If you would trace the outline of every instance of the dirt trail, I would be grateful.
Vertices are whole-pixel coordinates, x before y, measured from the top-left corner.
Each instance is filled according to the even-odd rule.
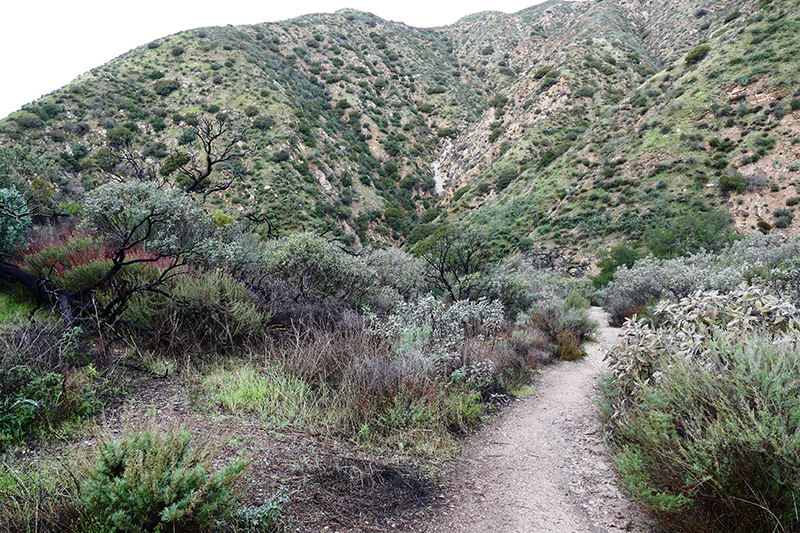
[[[436,519],[424,530],[428,533],[485,532],[494,531],[506,533],[650,532],[654,526],[641,511],[622,494],[605,447],[594,401],[598,376],[609,370],[603,361],[604,349],[616,340],[618,330],[608,326],[606,313],[594,307],[590,314],[600,325],[597,334],[598,342],[587,346],[588,356],[579,362],[562,363],[547,369],[536,383],[535,392],[517,403],[500,418],[481,431],[456,465],[452,479],[448,482],[447,499]]]

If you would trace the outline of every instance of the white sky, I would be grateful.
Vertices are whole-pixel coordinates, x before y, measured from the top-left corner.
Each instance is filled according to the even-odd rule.
[[[450,24],[469,14],[490,10],[513,13],[539,3],[544,0],[466,0],[443,2],[416,0],[249,0],[135,0],[131,1],[85,0],[26,0],[8,1],[3,7],[0,28],[0,119],[25,105],[67,84],[80,75],[132,49],[164,36],[197,27],[251,24],[284,20],[311,13],[331,13],[343,8],[351,8],[373,13],[382,18],[418,27],[432,27]]]

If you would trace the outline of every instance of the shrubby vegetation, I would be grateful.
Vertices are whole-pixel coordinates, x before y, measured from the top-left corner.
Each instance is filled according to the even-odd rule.
[[[32,221],[3,212],[4,222],[17,230],[12,262],[2,263],[4,289],[19,301],[41,307],[48,317],[3,331],[4,356],[0,370],[0,443],[23,442],[66,421],[80,420],[104,408],[99,391],[117,387],[119,363],[153,374],[146,366],[159,359],[176,373],[211,373],[202,381],[203,394],[232,393],[219,401],[234,414],[245,416],[254,406],[234,397],[247,387],[276,392],[296,396],[295,409],[271,412],[268,419],[343,432],[361,443],[426,451],[452,449],[456,438],[478,427],[486,413],[511,399],[541,365],[556,359],[576,359],[592,330],[586,311],[589,284],[554,269],[538,268],[523,254],[503,266],[495,256],[487,235],[447,225],[421,241],[412,255],[398,249],[354,248],[336,239],[305,232],[263,239],[232,211],[210,210],[191,190],[170,188],[151,172],[120,172],[117,180],[92,189],[82,203],[79,219],[71,219],[61,227],[39,226],[26,232]],[[118,438],[101,440],[98,464],[85,470],[80,499],[64,494],[64,508],[73,509],[82,525],[125,531],[151,530],[159,525],[206,528],[225,520],[245,529],[230,488],[245,466],[240,462],[213,474],[203,445],[198,449],[185,430],[135,427]],[[244,356],[250,361],[236,372],[209,370]],[[246,516],[274,516],[280,508],[274,499],[269,509],[247,511]],[[45,520],[59,521],[63,509]],[[19,206],[29,199],[17,194]]]
[[[613,374],[606,385],[606,420],[617,464],[626,486],[673,530],[764,532],[791,530],[800,520],[795,503],[800,493],[796,475],[800,466],[797,422],[800,405],[796,388],[800,334],[800,312],[797,288],[798,240],[756,235],[736,243],[716,256],[705,253],[681,259],[656,260],[651,257],[636,262],[631,268],[622,267],[606,290],[606,299],[619,310],[636,307],[637,315],[626,320],[619,343],[607,353]],[[651,302],[633,296],[639,291],[649,296]],[[613,286],[620,290],[620,297],[612,297]]]
[[[215,456],[213,443],[208,440],[200,445],[193,443],[191,434],[186,428],[172,427],[163,430],[152,423],[133,422],[118,439],[106,435],[99,444],[96,463],[85,466],[85,479],[82,484],[79,513],[92,525],[106,531],[135,532],[159,531],[165,528],[185,530],[206,530],[219,527],[220,523],[234,520],[237,506],[234,497],[234,483],[242,476],[247,465],[246,461],[238,459],[212,473]]]
[[[614,279],[602,292],[604,306],[610,311],[612,324],[621,325],[625,318],[645,309],[651,303],[666,299],[678,299],[699,290],[717,290],[727,292],[756,276],[768,277],[769,272],[800,253],[800,242],[795,238],[784,239],[781,235],[769,236],[755,234],[734,243],[717,254],[703,251],[684,257],[661,259],[651,256],[638,260],[631,267],[621,264],[614,274]]]

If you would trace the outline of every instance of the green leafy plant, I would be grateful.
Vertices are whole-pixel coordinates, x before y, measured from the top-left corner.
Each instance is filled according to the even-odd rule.
[[[175,426],[160,430],[151,419],[126,428],[120,438],[115,439],[108,435],[102,437],[98,449],[98,458],[94,463],[86,466],[84,474],[86,478],[81,487],[81,501],[89,515],[96,517],[106,527],[113,531],[140,532],[155,531],[159,528],[187,530],[192,529],[208,529],[221,520],[231,521],[238,506],[234,484],[244,473],[247,463],[241,459],[231,462],[215,472],[213,467],[216,455],[210,442],[194,442],[188,428]]]
[[[153,91],[157,94],[161,96],[167,96],[172,93],[180,89],[181,85],[178,80],[170,79],[160,79],[153,84]]]
[[[616,463],[628,488],[677,530],[720,532],[759,532],[789,531],[800,519],[797,504],[800,488],[796,473],[800,467],[800,441],[797,429],[800,407],[796,376],[800,370],[800,357],[791,344],[776,343],[770,336],[738,330],[738,334],[709,343],[707,351],[699,358],[690,359],[664,351],[660,360],[658,378],[640,389],[633,400],[622,401],[623,396],[611,400],[613,416],[609,421]]]
[[[0,447],[12,442],[23,441],[44,429],[55,429],[65,421],[78,420],[94,412],[99,405],[98,393],[103,390],[103,380],[94,366],[86,363],[81,343],[84,336],[79,327],[73,330],[59,330],[52,326],[31,322],[9,329],[0,338],[0,417]]]
[[[13,255],[16,246],[20,244],[23,239],[25,232],[32,226],[32,219],[25,198],[18,192],[16,188],[12,187],[10,188],[0,188],[0,257]]]
[[[693,65],[702,61],[705,57],[711,50],[711,46],[707,44],[702,44],[697,46],[687,53],[684,59],[687,65]]]

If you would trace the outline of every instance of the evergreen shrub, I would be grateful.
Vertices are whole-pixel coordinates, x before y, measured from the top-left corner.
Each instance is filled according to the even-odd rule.
[[[677,531],[742,532],[790,531],[800,520],[796,504],[800,491],[797,473],[800,468],[800,399],[797,376],[800,372],[800,353],[796,348],[800,335],[800,311],[780,294],[759,286],[742,287],[726,295],[715,292],[697,293],[676,303],[660,305],[654,312],[652,323],[642,319],[627,322],[620,341],[609,353],[614,378],[605,393],[609,405],[606,412],[616,463],[628,488]]]
[[[209,441],[195,443],[188,429],[178,427],[158,428],[153,421],[126,428],[121,437],[114,439],[109,435],[103,437],[98,448],[98,457],[95,463],[85,467],[86,479],[81,486],[81,501],[87,512],[109,531],[130,532],[147,532],[165,530],[209,530],[218,526],[221,521],[231,521],[238,506],[234,484],[243,474],[247,464],[243,459],[235,460],[214,472],[215,453]]]

